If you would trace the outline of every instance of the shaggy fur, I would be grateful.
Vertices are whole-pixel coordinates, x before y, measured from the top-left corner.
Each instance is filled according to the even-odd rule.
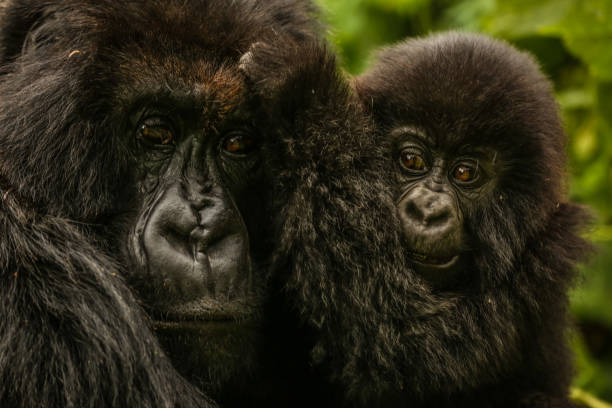
[[[293,262],[320,262],[321,273],[302,277],[315,286],[327,284],[328,278],[326,269],[333,241],[340,245],[351,240],[338,235],[340,226],[336,226],[323,241],[313,235],[314,218],[325,219],[328,200],[336,198],[341,201],[344,194],[352,194],[343,170],[358,165],[352,147],[344,151],[340,141],[346,141],[348,146],[355,146],[366,139],[367,123],[356,94],[350,88],[348,79],[341,73],[334,56],[325,45],[316,41],[299,43],[285,37],[280,37],[271,42],[256,44],[252,49],[245,71],[266,112],[263,118],[273,118],[257,125],[268,137],[265,154],[267,170],[275,181],[270,192],[271,212],[278,215],[272,226],[275,250],[270,271],[270,291],[281,296],[272,296],[264,315],[275,335],[265,337],[271,340],[267,353],[269,360],[278,361],[279,370],[288,380],[285,386],[296,398],[285,406],[337,406],[347,402],[344,390],[329,383],[327,367],[310,367],[312,348],[322,334],[303,325],[309,319],[311,308],[326,307],[324,293],[314,292],[297,296],[287,288],[287,280],[292,278]],[[307,254],[307,259],[287,256],[294,247]],[[340,323],[333,327],[334,333],[340,334],[349,329]],[[311,192],[307,197],[295,194],[296,190]]]
[[[209,400],[175,371],[152,332],[149,321],[124,280],[125,250],[121,237],[123,213],[133,194],[130,152],[124,129],[128,112],[123,111],[126,94],[142,88],[195,84],[212,77],[221,84],[240,78],[239,59],[253,43],[285,33],[292,39],[306,39],[318,30],[310,17],[310,5],[299,0],[253,1],[198,0],[188,1],[161,1],[59,0],[43,1],[1,1],[0,40],[0,316],[0,407],[209,407]],[[223,111],[225,101],[241,94],[220,94],[217,108]],[[211,94],[220,89],[214,81],[209,84]]]
[[[550,85],[531,57],[501,42],[472,35],[450,34],[411,40],[382,52],[377,67],[354,82],[361,99],[376,128],[371,132],[350,92],[331,68],[324,77],[305,75],[298,59],[289,55],[276,64],[270,55],[261,58],[260,89],[282,103],[276,107],[279,117],[290,118],[281,129],[277,170],[281,177],[276,195],[289,203],[281,208],[276,271],[287,298],[317,339],[311,356],[345,388],[350,402],[363,405],[431,407],[571,407],[567,394],[572,373],[571,356],[567,348],[568,314],[567,291],[576,279],[576,264],[590,248],[578,234],[588,217],[583,208],[567,202],[563,181],[566,177],[564,151],[566,140]],[[476,269],[471,271],[469,284],[440,294],[413,272],[405,255],[400,222],[395,210],[395,162],[390,158],[387,134],[393,127],[413,123],[436,137],[439,143],[467,143],[495,148],[504,164],[494,192],[463,211]],[[309,86],[314,90],[306,99],[291,100],[294,90]],[[339,85],[317,87],[321,80]]]

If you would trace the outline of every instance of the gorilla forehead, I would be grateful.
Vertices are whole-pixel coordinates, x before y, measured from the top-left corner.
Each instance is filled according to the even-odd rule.
[[[552,143],[557,147],[561,146],[564,140],[549,82],[539,71],[537,64],[530,55],[516,52],[501,41],[463,33],[455,33],[408,40],[398,46],[383,50],[379,55],[380,64],[360,80],[358,86],[364,86],[371,98],[374,111],[379,117],[400,119],[403,124],[421,125],[428,134],[444,145],[460,143],[467,135],[474,144],[491,146],[500,150],[515,149],[517,145],[537,143]]]
[[[243,77],[238,70],[234,67],[212,63],[204,58],[193,62],[187,62],[178,57],[170,56],[154,60],[144,57],[132,58],[119,66],[121,72],[118,77],[122,80],[115,87],[116,98],[127,106],[136,105],[140,102],[167,105],[171,105],[175,109],[190,111],[196,116],[205,116],[207,120],[215,122],[223,120],[228,114],[248,101],[246,84]]]
[[[53,45],[50,50],[57,53],[76,50],[77,45],[79,51],[101,59],[126,57],[136,49],[146,50],[148,56],[154,57],[178,55],[187,60],[205,58],[210,61],[227,62],[236,61],[252,43],[270,34],[271,28],[293,23],[296,36],[303,35],[299,12],[294,14],[296,21],[290,21],[289,16],[281,20],[277,17],[290,7],[300,7],[300,0],[290,1],[274,8],[270,5],[244,0],[228,2],[221,0],[151,1],[131,0],[119,2],[108,0],[93,1],[59,0],[47,2],[24,1],[9,10],[10,14],[0,18],[20,27],[28,38],[26,45]],[[20,55],[21,49],[4,49],[4,55]],[[14,27],[7,23],[4,35],[15,36]]]

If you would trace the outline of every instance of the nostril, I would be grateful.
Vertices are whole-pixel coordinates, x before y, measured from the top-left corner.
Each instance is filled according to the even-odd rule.
[[[407,219],[421,223],[423,222],[425,217],[423,212],[412,200],[408,200],[404,207],[404,214]]]
[[[190,205],[193,211],[198,212],[206,208],[211,207],[215,204],[215,200],[211,198],[207,197],[190,197]]]
[[[446,208],[441,208],[443,209],[438,209],[427,214],[425,216],[423,221],[425,225],[429,226],[436,227],[442,226],[450,221],[452,217],[451,211]]]

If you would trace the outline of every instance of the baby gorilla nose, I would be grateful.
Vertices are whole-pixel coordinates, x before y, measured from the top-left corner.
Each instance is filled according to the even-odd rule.
[[[460,221],[452,198],[448,193],[440,192],[435,192],[422,185],[418,185],[405,195],[398,205],[400,212],[400,217],[404,225],[404,232],[411,235],[415,234],[419,236],[419,239],[425,239],[429,241],[435,241],[451,234],[461,228]]]
[[[147,261],[148,269],[146,279],[159,289],[153,292],[163,292],[163,296],[155,296],[155,307],[163,311],[171,307],[175,312],[183,305],[189,305],[190,314],[194,313],[194,302],[198,303],[202,309],[207,309],[206,304],[211,303],[228,302],[236,298],[244,298],[250,282],[250,265],[248,253],[248,237],[245,225],[237,214],[236,206],[220,186],[216,186],[205,193],[194,193],[192,186],[184,187],[178,181],[165,190],[153,205],[145,224],[142,236],[142,243]]]

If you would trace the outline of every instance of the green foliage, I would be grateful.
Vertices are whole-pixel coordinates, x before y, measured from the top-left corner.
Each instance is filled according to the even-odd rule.
[[[330,38],[337,47],[347,70],[355,75],[367,68],[374,50],[401,40],[408,36],[426,35],[433,31],[455,29],[483,32],[504,39],[534,54],[544,70],[554,83],[569,137],[569,192],[572,199],[593,208],[596,220],[588,235],[597,245],[599,250],[593,261],[583,267],[584,280],[572,297],[572,306],[580,328],[576,347],[579,371],[576,385],[612,402],[612,0],[606,0],[358,0],[319,0],[330,28]]]
[[[612,408],[612,405],[605,402],[595,397],[591,394],[583,390],[578,388],[574,388],[571,393],[571,397],[573,400],[582,404],[586,407],[593,408]]]

